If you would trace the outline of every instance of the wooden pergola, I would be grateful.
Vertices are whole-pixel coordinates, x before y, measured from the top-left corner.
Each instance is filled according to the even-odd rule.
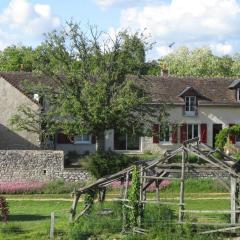
[[[239,206],[240,161],[237,161],[218,149],[214,149],[207,145],[200,142],[198,138],[194,138],[183,143],[180,147],[175,150],[166,152],[162,158],[155,160],[138,162],[137,165],[139,170],[140,184],[140,193],[139,202],[144,205],[149,203],[154,204],[178,205],[179,210],[178,215],[178,221],[181,225],[185,223],[185,214],[190,213],[194,213],[199,214],[203,213],[216,214],[231,214],[231,220],[230,227],[221,229],[218,231],[240,228],[239,222],[240,204]],[[201,174],[204,174],[214,178],[218,177],[218,180],[228,187],[231,198],[231,209],[227,210],[203,210],[185,209],[185,202],[184,193],[185,181],[188,176],[196,176]],[[87,205],[79,214],[76,213],[77,205],[81,196],[92,191],[98,191],[100,198],[104,198],[106,187],[114,181],[119,180],[122,182],[122,187],[118,201],[120,201],[125,205],[128,201],[128,189],[134,167],[133,165],[123,170],[114,174],[100,179],[90,185],[83,188],[79,189],[74,192],[75,198],[71,210],[71,217],[72,221],[79,219],[91,206]],[[161,198],[160,191],[160,185],[163,180],[176,180],[180,182],[179,197],[179,201],[177,202],[165,201]],[[156,200],[148,199],[146,192],[150,185],[156,183]],[[200,160],[193,163],[188,159],[189,154],[197,156]],[[181,154],[181,159],[177,160],[171,161],[175,156]],[[228,183],[225,182],[230,179]]]

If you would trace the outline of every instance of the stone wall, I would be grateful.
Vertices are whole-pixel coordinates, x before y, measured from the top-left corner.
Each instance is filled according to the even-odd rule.
[[[37,150],[0,150],[0,182],[11,182],[38,181],[42,182],[60,179],[64,179],[66,181],[77,181],[86,180],[90,178],[89,174],[85,171],[81,169],[64,169],[64,155],[63,151]]]

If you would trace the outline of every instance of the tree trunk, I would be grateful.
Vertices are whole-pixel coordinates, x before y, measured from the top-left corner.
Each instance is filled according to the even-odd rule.
[[[105,151],[105,136],[104,131],[102,132],[98,132],[98,134],[96,136],[96,150],[99,151]]]

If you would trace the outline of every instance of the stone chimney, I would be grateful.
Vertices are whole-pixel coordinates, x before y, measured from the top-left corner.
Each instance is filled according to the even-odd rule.
[[[24,64],[21,64],[20,67],[20,72],[23,72],[24,70]]]
[[[166,62],[165,64],[164,62],[161,66],[161,77],[168,77],[169,76],[169,72],[167,66]]]
[[[161,76],[164,77],[168,77],[169,76],[169,72],[168,69],[162,69],[161,72]]]

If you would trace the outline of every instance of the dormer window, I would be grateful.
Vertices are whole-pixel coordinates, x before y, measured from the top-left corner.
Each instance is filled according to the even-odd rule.
[[[186,96],[185,99],[185,115],[188,116],[195,116],[196,114],[197,105],[197,101],[196,96]]]
[[[35,93],[33,95],[33,99],[37,102],[39,102],[40,99],[39,94]]]
[[[236,94],[235,97],[236,95],[236,102],[240,103],[240,79],[237,79],[233,81],[228,88],[231,90],[234,90]]]
[[[198,113],[198,101],[210,101],[212,100],[205,96],[204,96],[197,90],[191,86],[188,86],[177,96],[180,97],[184,100],[185,104],[184,106],[183,104],[183,115],[188,116],[196,116]]]

